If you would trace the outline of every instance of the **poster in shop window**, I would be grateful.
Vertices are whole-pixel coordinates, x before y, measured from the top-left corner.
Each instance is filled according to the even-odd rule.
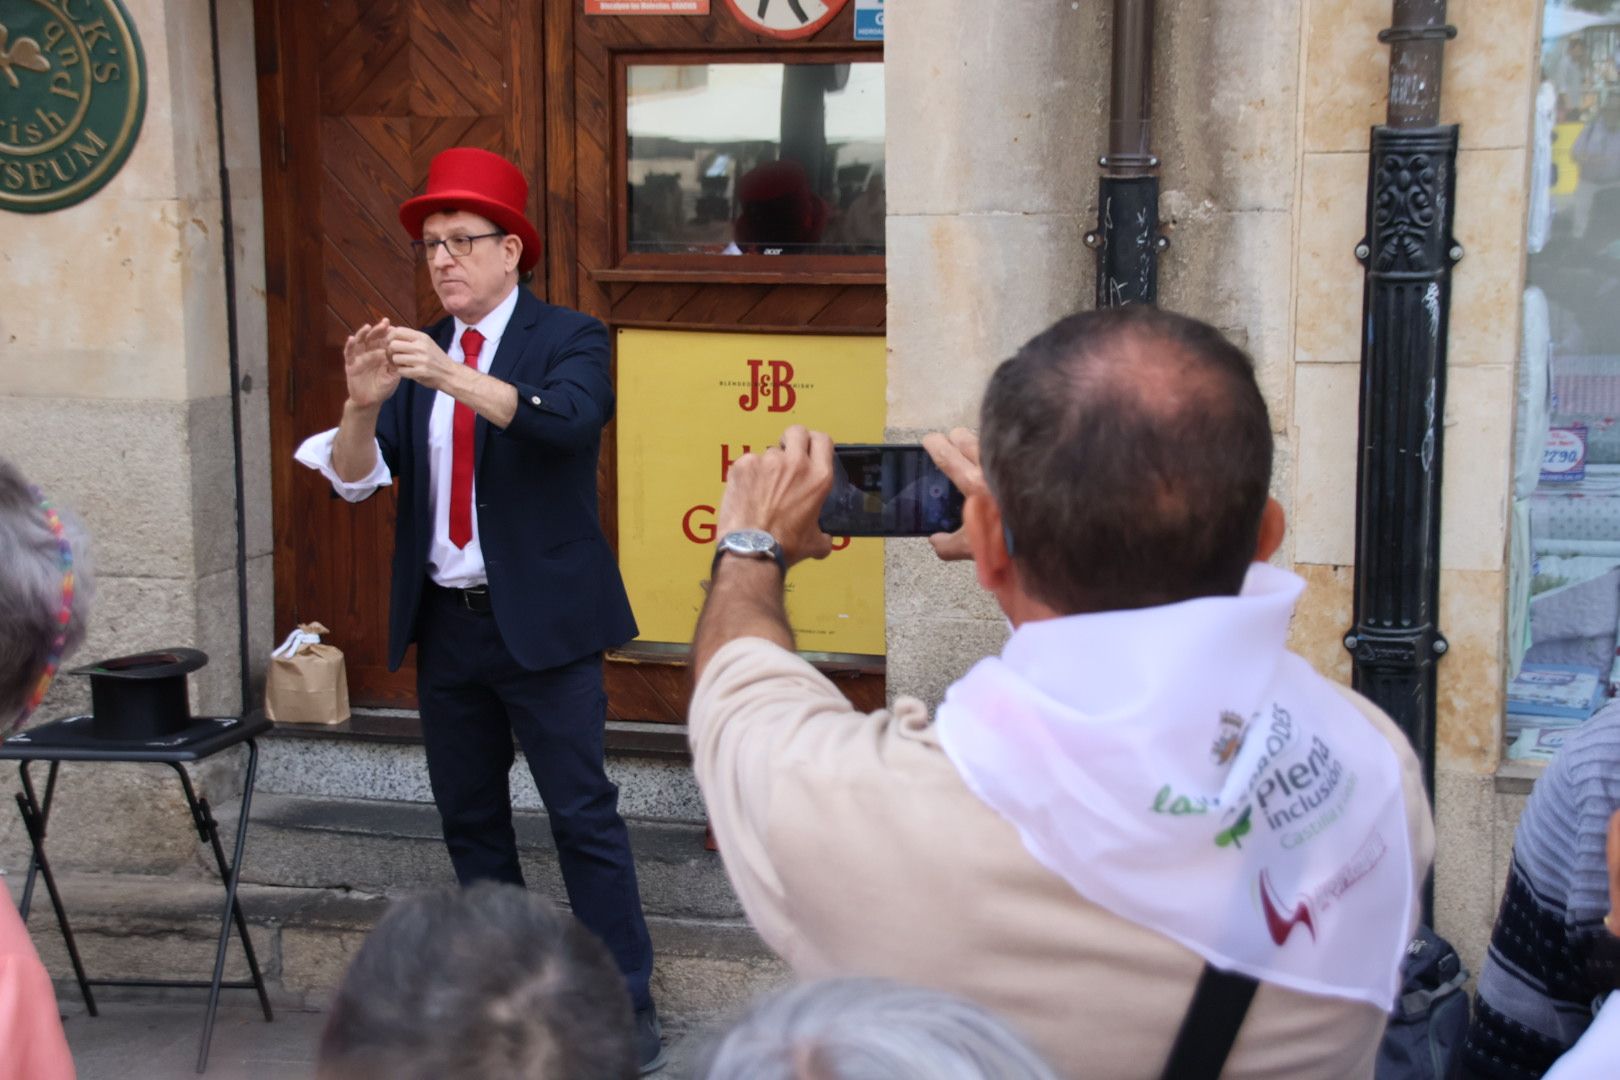
[[[689,643],[704,596],[700,583],[708,579],[715,541],[715,515],[729,468],[741,455],[776,445],[785,427],[796,423],[829,433],[838,443],[882,442],[885,416],[886,356],[883,337],[758,334],[621,329],[617,333],[618,406],[616,420],[620,564],[644,642]],[[836,538],[834,552],[825,560],[804,562],[791,569],[786,586],[787,609],[800,651],[876,655],[884,653],[883,540]]]

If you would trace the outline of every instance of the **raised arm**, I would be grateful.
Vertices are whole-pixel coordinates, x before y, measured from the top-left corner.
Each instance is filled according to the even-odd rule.
[[[805,558],[824,558],[831,550],[831,538],[821,531],[817,517],[833,480],[832,443],[827,435],[795,425],[785,432],[780,446],[761,454],[748,454],[732,465],[717,517],[717,536],[749,528],[767,532],[780,543],[787,568]],[[719,560],[693,641],[692,678],[696,684],[713,655],[729,641],[744,637],[759,637],[791,650],[794,640],[785,615],[782,573],[773,559],[747,559],[734,556]]]
[[[377,323],[364,325],[347,339],[344,350],[347,397],[332,448],[332,468],[344,482],[356,483],[371,475],[377,464],[377,421],[383,405],[397,389],[401,376],[389,359],[387,345],[391,324],[385,319]]]

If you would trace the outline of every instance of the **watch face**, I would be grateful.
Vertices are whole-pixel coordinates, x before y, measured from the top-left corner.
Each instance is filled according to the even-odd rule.
[[[774,543],[773,538],[768,534],[758,530],[741,530],[726,536],[726,546],[737,553],[756,554],[769,554]]]

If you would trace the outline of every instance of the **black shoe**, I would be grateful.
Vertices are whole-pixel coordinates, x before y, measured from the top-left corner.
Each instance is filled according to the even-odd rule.
[[[661,1038],[661,1028],[655,1006],[636,1011],[634,1018],[634,1039],[640,1075],[645,1075],[658,1070],[666,1063],[666,1051]]]

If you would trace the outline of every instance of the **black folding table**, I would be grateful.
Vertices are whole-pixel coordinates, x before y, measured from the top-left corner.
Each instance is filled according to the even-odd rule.
[[[27,920],[37,875],[43,877],[89,1015],[98,1015],[91,986],[208,988],[209,994],[196,1071],[205,1071],[221,988],[256,990],[266,1021],[274,1020],[270,1002],[237,896],[239,878],[257,766],[256,738],[270,729],[271,722],[261,717],[198,717],[177,733],[146,740],[114,740],[93,736],[90,716],[71,716],[34,727],[0,743],[0,760],[18,760],[22,789],[15,797],[33,850],[19,907],[22,918]],[[61,762],[158,763],[170,765],[179,777],[199,840],[210,846],[226,892],[212,977],[210,981],[178,979],[88,979],[45,850],[46,828],[60,768]],[[246,744],[246,764],[233,855],[228,864],[208,799],[197,795],[185,766],[241,744]],[[233,921],[243,946],[252,979],[244,981],[223,980],[225,960]],[[37,797],[29,766],[36,761],[50,762],[42,799]]]

